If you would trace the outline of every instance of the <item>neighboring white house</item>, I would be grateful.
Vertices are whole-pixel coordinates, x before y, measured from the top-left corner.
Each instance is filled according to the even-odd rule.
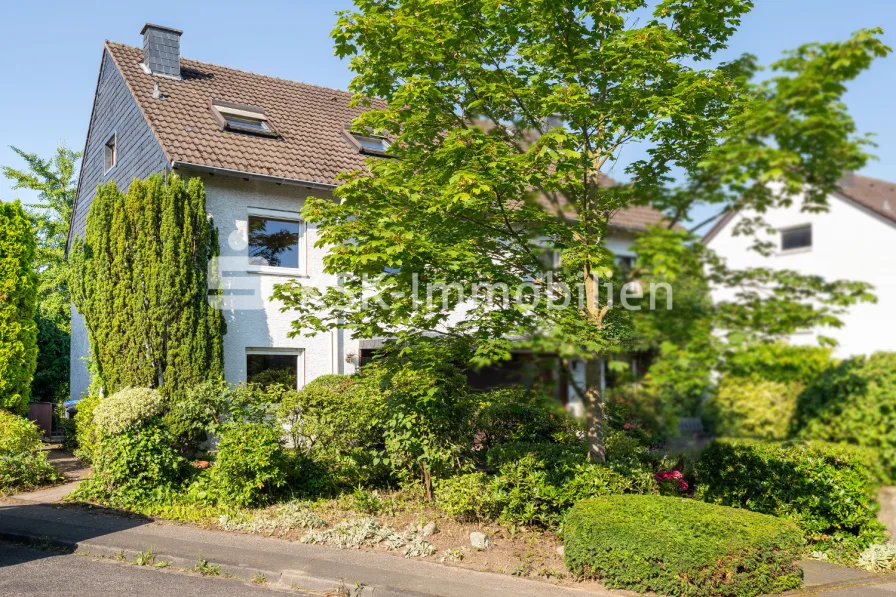
[[[221,259],[229,275],[224,275],[225,295],[235,300],[225,311],[227,330],[224,340],[225,376],[230,383],[245,382],[270,368],[294,370],[297,388],[325,373],[351,373],[383,343],[375,339],[352,339],[343,331],[314,337],[288,337],[292,317],[269,299],[274,285],[294,278],[323,288],[337,281],[322,271],[325,250],[316,248],[317,229],[301,221],[300,212],[307,196],[331,197],[339,172],[364,167],[365,159],[382,155],[388,141],[350,133],[349,126],[362,110],[350,107],[351,93],[236,70],[180,58],[180,31],[146,24],[142,49],[105,42],[69,238],[84,234],[87,215],[98,184],[112,180],[124,190],[133,179],[159,173],[201,178],[205,185],[208,209],[219,232]],[[637,231],[662,220],[663,214],[642,206],[617,213],[608,245],[621,258],[631,257],[630,246]],[[83,319],[73,311],[71,354],[71,396],[76,399],[86,391],[90,382],[85,360],[91,351]],[[266,246],[265,236],[291,237],[290,243]],[[565,401],[574,390],[560,382],[557,395]],[[578,363],[569,374],[579,378],[585,369]],[[566,372],[557,372],[558,381],[562,382]]]
[[[828,280],[842,279],[868,282],[873,285],[878,300],[876,304],[861,304],[851,307],[842,318],[844,326],[838,329],[827,327],[793,335],[790,340],[795,344],[816,344],[818,334],[838,340],[834,355],[840,357],[896,350],[896,225],[896,184],[856,174],[848,174],[840,183],[841,190],[828,196],[829,210],[823,213],[807,213],[800,210],[800,200],[787,208],[777,208],[764,214],[764,219],[776,231],[770,239],[778,248],[771,257],[765,257],[749,249],[752,237],[732,235],[739,218],[756,216],[754,213],[731,213],[721,219],[704,238],[703,242],[726,260],[731,268],[760,267],[794,270],[804,274],[820,275]],[[729,298],[732,291],[714,291],[715,299]]]

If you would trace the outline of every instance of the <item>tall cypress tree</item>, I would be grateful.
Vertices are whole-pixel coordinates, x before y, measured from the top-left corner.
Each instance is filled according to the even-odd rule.
[[[33,268],[36,248],[36,242],[31,222],[18,200],[13,203],[0,203],[0,408],[22,415],[27,414],[31,383],[37,361],[37,327],[34,318],[37,301],[37,278]]]
[[[217,231],[206,212],[204,186],[195,178],[187,185],[180,177],[153,175],[144,181],[134,180],[125,195],[112,183],[100,186],[88,215],[85,238],[73,243],[71,288],[75,306],[85,319],[100,386],[108,393],[127,386],[158,387],[175,399],[191,385],[223,376],[223,337],[225,330],[223,314],[208,303],[208,265],[218,250]]]

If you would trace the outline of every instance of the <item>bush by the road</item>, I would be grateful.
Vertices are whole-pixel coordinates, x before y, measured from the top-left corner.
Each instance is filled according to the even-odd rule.
[[[0,493],[37,487],[57,482],[60,476],[50,464],[45,453],[41,451],[40,431],[34,423],[22,417],[0,410]]]
[[[790,421],[796,406],[798,397],[803,390],[804,384],[798,381],[782,382],[751,378],[726,376],[720,384],[716,394],[705,407],[706,414],[717,434],[727,437],[739,437],[783,440],[787,437]]]
[[[566,567],[579,577],[598,578],[608,587],[669,595],[750,597],[755,595],[779,593],[800,586],[802,574],[795,563],[800,557],[804,543],[803,534],[795,524],[774,517],[682,498],[647,495],[620,495],[585,500],[573,507],[566,517],[563,525]]]
[[[836,547],[859,550],[881,538],[882,527],[877,520],[876,486],[867,453],[845,446],[819,443],[767,442],[748,440],[716,440],[703,451],[697,465],[699,495],[704,501],[742,508],[791,520],[805,531],[810,542],[821,548]]]
[[[800,438],[833,442],[844,442],[872,449],[877,452],[883,481],[892,482],[896,477],[896,372],[896,353],[877,353],[869,357],[856,357],[829,368],[809,384],[798,400],[795,414],[791,424],[791,433]]]

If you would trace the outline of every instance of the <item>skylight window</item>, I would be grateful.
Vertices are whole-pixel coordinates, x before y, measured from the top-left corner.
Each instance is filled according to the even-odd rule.
[[[351,131],[347,128],[345,132],[346,136],[352,144],[360,153],[364,153],[383,156],[387,156],[390,145],[390,141],[385,137],[377,135],[367,135]]]
[[[228,131],[273,137],[279,136],[267,117],[262,107],[234,103],[217,100],[211,100],[211,113],[221,129]]]

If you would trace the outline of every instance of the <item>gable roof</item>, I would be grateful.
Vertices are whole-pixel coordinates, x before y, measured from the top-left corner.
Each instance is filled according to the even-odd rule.
[[[180,58],[182,80],[159,77],[146,72],[140,64],[143,59],[143,49],[107,41],[105,47],[118,68],[171,165],[199,169],[211,169],[330,187],[337,186],[336,178],[339,173],[363,168],[366,157],[346,137],[344,128],[369,107],[350,107],[351,93],[228,68],[198,61]],[[262,107],[266,116],[282,138],[273,138],[222,131],[209,110],[212,99]],[[642,231],[647,225],[661,223],[666,215],[647,207],[633,207],[618,211],[610,222],[614,227]],[[164,99],[153,98],[154,85],[157,80]],[[378,100],[372,100],[374,107],[386,105]]]
[[[840,190],[837,194],[862,206],[891,221],[896,223],[896,183],[886,181],[858,174],[850,173],[840,181]]]
[[[840,189],[834,193],[834,196],[867,209],[892,222],[896,223],[896,183],[848,172],[839,182]],[[739,211],[728,211],[723,214],[703,237],[701,241],[705,244],[711,241],[728,223]]]

